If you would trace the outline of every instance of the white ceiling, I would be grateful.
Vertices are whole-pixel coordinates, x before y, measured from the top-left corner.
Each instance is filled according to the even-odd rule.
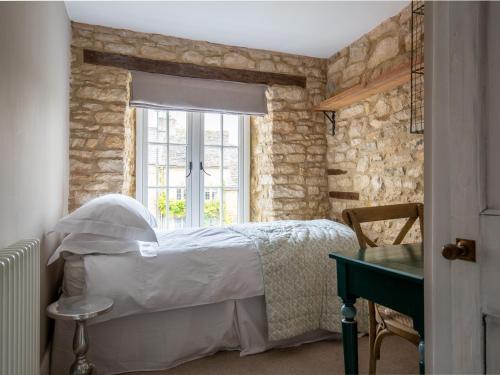
[[[384,20],[400,11],[409,1],[325,1],[321,2],[305,1],[246,1],[242,2],[202,1],[161,1],[155,2],[143,1],[106,1],[102,2],[66,1],[66,5],[69,16],[74,21],[132,30],[142,32],[155,33],[230,45],[271,50],[318,57],[328,57],[355,40]]]

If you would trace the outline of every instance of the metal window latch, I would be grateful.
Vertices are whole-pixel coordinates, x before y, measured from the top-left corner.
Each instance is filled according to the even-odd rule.
[[[191,174],[192,172],[192,163],[190,160],[189,165],[189,171],[187,175],[186,176],[187,179]]]
[[[203,162],[200,162],[200,171],[202,171],[208,176],[212,176],[204,169],[203,165]]]
[[[474,262],[476,261],[476,256],[475,241],[473,240],[462,239],[456,238],[456,244],[447,244],[443,247],[442,252],[443,257],[449,260],[461,259],[462,260]]]

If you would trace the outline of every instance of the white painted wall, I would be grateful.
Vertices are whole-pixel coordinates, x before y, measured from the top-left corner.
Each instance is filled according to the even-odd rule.
[[[63,3],[49,2],[51,3],[0,3],[0,248],[23,238],[38,238],[42,239],[41,294],[42,301],[41,350],[43,354],[48,340],[48,327],[44,312],[46,303],[54,297],[56,284],[60,274],[58,269],[45,267],[47,258],[60,241],[58,236],[45,234],[67,210],[68,171],[70,44],[70,23]]]

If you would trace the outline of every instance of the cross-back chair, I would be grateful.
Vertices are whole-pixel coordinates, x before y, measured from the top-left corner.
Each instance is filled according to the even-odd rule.
[[[409,203],[403,204],[347,209],[342,212],[343,221],[355,231],[359,244],[360,248],[364,249],[368,246],[373,247],[379,246],[364,234],[361,227],[362,223],[400,219],[408,219],[392,244],[401,244],[407,234],[417,220],[419,223],[421,236],[423,241],[424,234],[423,215],[423,204],[419,203]],[[397,335],[413,343],[418,347],[420,339],[419,334],[413,328],[413,322],[411,318],[393,310],[369,301],[369,374],[375,374],[377,360],[380,359],[380,349],[383,338],[389,335]]]

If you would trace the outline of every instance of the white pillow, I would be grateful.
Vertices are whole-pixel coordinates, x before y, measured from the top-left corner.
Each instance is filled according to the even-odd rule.
[[[123,240],[112,237],[85,233],[77,233],[68,235],[54,252],[48,260],[48,265],[56,261],[61,255],[81,255],[98,254],[113,255],[134,252],[140,252],[142,256],[149,257],[157,256],[158,245],[153,242],[146,242],[131,240]]]
[[[153,227],[156,227],[156,221],[154,217],[141,203],[134,199],[121,194],[109,194],[94,199],[88,202],[67,216],[58,221],[54,228],[54,231],[64,233],[85,233],[108,236],[120,239],[158,242]]]

